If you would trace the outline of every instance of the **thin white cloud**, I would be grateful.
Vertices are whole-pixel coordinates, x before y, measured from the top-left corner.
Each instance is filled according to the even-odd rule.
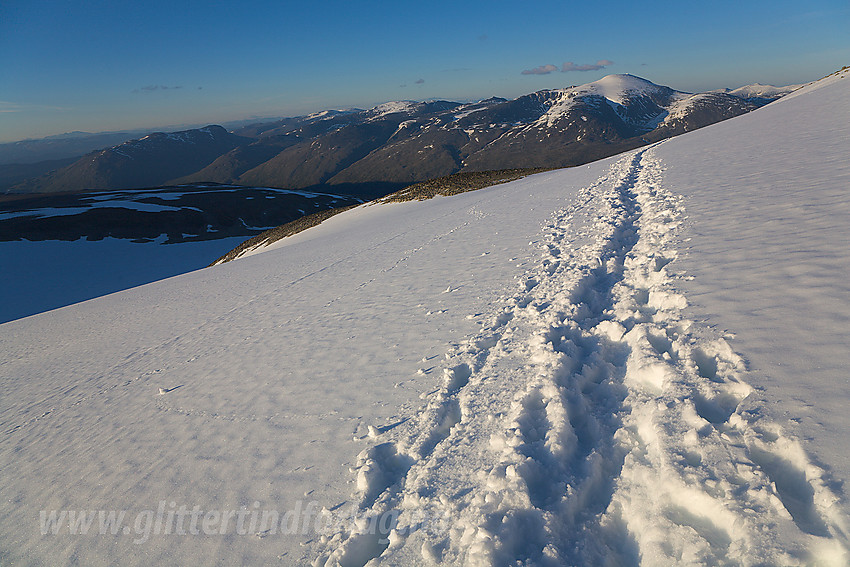
[[[531,69],[523,70],[520,74],[527,75],[542,75],[549,74],[553,72],[558,70],[557,66],[551,64],[547,64]]]
[[[593,64],[576,64],[572,62],[565,62],[561,68],[561,72],[571,72],[575,71],[582,72],[600,70],[606,67],[614,64],[614,62],[606,59],[602,59]]]
[[[176,86],[154,85],[150,85],[141,87],[132,91],[132,93],[149,93],[154,92],[160,90],[169,90],[182,89],[182,86]]]
[[[0,101],[0,113],[13,113],[31,111],[60,110],[67,110],[64,108],[55,106],[45,105],[15,103],[6,101]]]
[[[560,68],[552,64],[548,64],[529,69],[523,70],[520,74],[527,75],[546,75],[557,71],[564,72],[582,72],[599,70],[614,64],[612,60],[602,59],[593,64],[577,64],[573,62],[566,62],[562,64]]]

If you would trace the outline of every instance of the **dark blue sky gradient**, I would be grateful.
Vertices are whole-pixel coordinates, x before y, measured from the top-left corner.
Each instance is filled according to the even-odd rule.
[[[698,91],[758,82],[784,85],[812,81],[850,62],[850,5],[846,0],[694,3],[686,2],[501,2],[270,2],[213,3],[148,0],[144,2],[64,2],[40,0],[5,0],[0,3],[0,142],[78,130],[94,131],[227,121],[251,117],[291,116],[329,108],[368,107],[387,100],[441,98],[463,101],[501,95],[509,98],[537,90],[590,82],[610,73],[631,73],[680,90]],[[596,71],[524,75],[520,72],[547,65],[594,64],[605,59],[614,63]]]

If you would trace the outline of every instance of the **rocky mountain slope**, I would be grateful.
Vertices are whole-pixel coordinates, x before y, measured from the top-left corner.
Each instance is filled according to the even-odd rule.
[[[374,184],[389,184],[381,188],[387,193],[404,185],[459,172],[536,167],[564,167],[584,163],[751,111],[792,90],[761,85],[691,95],[630,75],[610,75],[587,85],[535,92],[512,100],[493,98],[469,104],[445,101],[385,103],[369,110],[332,111],[247,126],[230,133],[216,126],[170,134],[155,134],[91,154],[56,172],[16,185],[15,192],[44,192],[146,187],[156,185],[205,182],[290,188],[351,184],[346,190],[333,193],[381,192]]]
[[[154,133],[137,140],[131,140],[110,148],[89,153],[68,166],[38,178],[27,181],[14,187],[14,192],[53,192],[114,189],[131,189],[165,185],[168,180],[196,171],[221,155],[241,145],[248,143],[250,139],[229,133],[221,126],[212,125],[203,128],[170,133]]]

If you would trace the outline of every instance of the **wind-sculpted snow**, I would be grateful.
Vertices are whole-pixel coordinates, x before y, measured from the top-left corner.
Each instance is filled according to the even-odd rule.
[[[353,529],[331,535],[315,565],[338,566],[439,564],[454,565],[762,565],[843,564],[847,557],[847,527],[824,471],[809,460],[799,443],[763,415],[759,398],[746,382],[747,366],[718,332],[686,318],[688,300],[676,290],[676,282],[688,276],[676,270],[676,233],[685,215],[681,200],[664,187],[664,166],[651,148],[625,156],[594,184],[583,190],[572,207],[555,213],[541,237],[542,259],[486,319],[480,333],[446,355],[443,387],[427,396],[417,416],[385,433],[374,431],[375,444],[361,453],[355,469],[362,521]]]

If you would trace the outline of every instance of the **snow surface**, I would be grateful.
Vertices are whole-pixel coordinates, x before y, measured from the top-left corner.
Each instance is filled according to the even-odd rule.
[[[41,218],[59,216],[67,216],[80,214],[96,208],[121,208],[143,212],[150,212],[179,211],[185,209],[196,210],[200,211],[200,209],[193,207],[179,207],[164,205],[153,203],[147,203],[128,200],[116,200],[103,203],[94,202],[84,207],[41,207],[37,209],[11,212],[4,212],[0,213],[0,221],[13,218],[26,217]]]
[[[0,280],[0,323],[55,309],[90,299],[206,267],[217,258],[243,241],[245,237],[232,237],[222,239],[164,244],[165,235],[149,242],[142,243],[108,237],[98,241],[79,239],[75,241],[22,241],[0,242],[0,262],[2,269]]]
[[[669,165],[667,172],[670,185],[685,195],[691,248],[680,263],[695,278],[681,285],[697,316],[736,333],[732,345],[749,359],[751,382],[764,388],[769,412],[779,422],[786,422],[807,440],[806,448],[832,467],[838,479],[850,480],[850,452],[846,411],[850,362],[850,190],[850,74],[845,72],[806,87],[747,116],[676,139],[676,143],[663,146],[660,154]]]
[[[462,110],[454,115],[454,120],[459,120],[479,111],[486,110],[489,106],[482,106],[478,107],[476,106],[482,103],[478,102],[473,105],[465,105],[458,108]],[[468,108],[469,106],[473,106],[473,108]]]
[[[1,440],[0,563],[83,564],[486,565],[847,565],[847,504],[841,481],[848,477],[847,331],[850,314],[847,202],[850,79],[833,77],[756,112],[641,150],[578,168],[551,172],[451,198],[353,209],[250,257],[0,326]],[[39,510],[126,510],[130,519],[161,509],[274,510],[309,520],[307,529],[275,534],[259,526],[198,535],[141,534],[130,521],[114,535],[40,534]],[[310,528],[318,515],[327,529]]]

